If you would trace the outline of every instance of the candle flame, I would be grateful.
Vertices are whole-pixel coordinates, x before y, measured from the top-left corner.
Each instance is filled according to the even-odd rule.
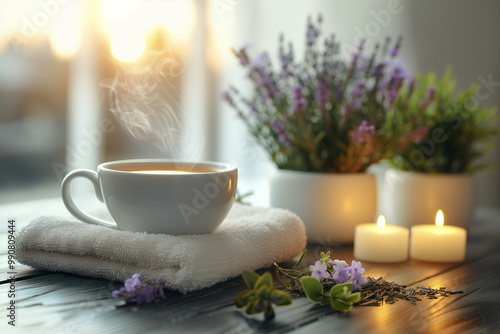
[[[377,221],[377,227],[382,228],[384,228],[386,224],[385,217],[382,215],[380,215]]]
[[[437,226],[443,226],[444,224],[444,215],[442,210],[438,210],[436,215],[435,224]]]

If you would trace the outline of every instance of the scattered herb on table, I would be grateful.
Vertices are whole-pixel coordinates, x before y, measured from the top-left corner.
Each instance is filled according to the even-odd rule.
[[[423,297],[430,299],[463,293],[462,291],[450,291],[443,287],[436,289],[421,286],[414,288],[387,281],[382,278],[362,277],[365,271],[360,262],[352,261],[350,267],[344,260],[331,260],[330,253],[321,252],[321,258],[312,265],[304,272],[298,269],[308,250],[304,250],[296,264],[290,269],[284,268],[275,263],[275,274],[278,281],[286,290],[295,291],[300,294],[304,294],[311,301],[332,307],[336,310],[342,312],[348,312],[355,306],[379,306],[384,303],[393,304],[399,299],[406,300],[415,305],[417,301],[421,301]],[[245,291],[236,298],[236,305],[242,308],[241,295],[245,296],[251,293],[256,294],[255,288],[250,291]],[[245,270],[242,275],[246,283],[250,287],[245,276],[249,274]],[[291,297],[290,302],[282,305],[291,305]],[[256,273],[251,272],[254,276],[259,277]],[[270,276],[269,271],[263,275]],[[272,278],[267,279],[272,282]],[[258,312],[246,314],[254,314]]]
[[[165,299],[165,294],[164,292],[166,280],[163,278],[157,280],[155,284],[149,286],[147,283],[140,279],[140,273],[136,273],[130,278],[124,281],[124,286],[120,289],[112,292],[112,296],[116,298],[124,296],[127,303],[148,304],[153,302],[158,299]]]
[[[463,293],[463,291],[448,291],[445,286],[437,289],[422,287],[413,288],[384,280],[382,277],[375,279],[371,277],[368,277],[368,281],[363,287],[361,292],[362,298],[361,302],[357,305],[364,306],[379,306],[383,303],[391,304],[395,303],[398,299],[406,300],[413,304],[422,300],[421,297],[426,297],[429,299],[437,299],[438,296],[446,297],[450,295]]]
[[[274,318],[275,314],[272,304],[280,306],[289,305],[293,302],[288,292],[273,288],[273,279],[271,273],[267,272],[260,276],[256,272],[244,270],[242,274],[243,279],[249,290],[243,292],[238,295],[235,300],[235,303],[238,308],[245,307],[245,313],[250,314],[255,314],[264,313],[265,318],[268,319]]]

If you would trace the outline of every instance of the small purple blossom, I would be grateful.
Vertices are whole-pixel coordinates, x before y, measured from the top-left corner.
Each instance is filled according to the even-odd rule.
[[[400,37],[399,36],[394,47],[389,53],[390,56],[394,58],[395,57],[397,56],[399,51],[402,39],[401,35]]]
[[[325,264],[321,264],[321,262],[319,261],[315,261],[317,262],[313,265],[311,265],[310,264],[309,269],[312,270],[311,276],[316,278],[320,281],[324,278],[328,278],[330,277],[330,273],[327,270],[327,265]]]
[[[381,62],[374,67],[372,71],[372,75],[376,78],[383,78],[386,65],[384,62]]]
[[[395,88],[399,89],[400,85],[402,84],[403,80],[407,80],[409,83],[414,82],[415,79],[413,74],[404,66],[404,62],[400,61],[396,61],[394,64],[392,74],[392,80],[395,87]]]
[[[117,298],[122,295],[125,291],[125,288],[123,287],[118,290],[116,290],[112,292],[112,296],[113,298]]]
[[[352,259],[351,267],[350,265],[349,270],[354,281],[355,280],[359,280],[361,277],[361,275],[365,273],[365,269],[363,268],[361,262],[353,260]]]
[[[134,293],[136,292],[138,288],[143,287],[146,285],[139,279],[140,275],[141,274],[137,273],[130,278],[125,281],[124,286],[125,291],[129,293]]]
[[[363,285],[367,282],[367,278],[365,277],[360,277],[359,279],[355,280],[352,281],[352,292],[357,292],[361,291],[362,285]]]
[[[244,66],[248,65],[250,62],[248,56],[246,52],[248,45],[247,45],[238,50],[239,51],[234,50],[235,55],[237,56],[239,60],[241,65]]]
[[[124,296],[127,303],[147,304],[151,303],[157,299],[164,299],[165,297],[164,290],[166,282],[165,278],[158,279],[154,285],[148,285],[140,280],[140,274],[136,272],[131,278],[127,279],[124,283],[124,287],[121,288],[112,292],[112,296],[116,298]]]
[[[146,303],[147,304],[151,303],[155,300],[156,296],[155,287],[151,286],[144,286],[140,291],[136,298],[136,303],[138,304],[142,304]]]
[[[268,65],[269,63],[269,59],[266,53],[262,53],[255,57],[255,58],[253,62],[253,65],[260,67],[264,67]]]
[[[350,135],[353,141],[360,144],[370,144],[374,142],[375,138],[374,139],[375,131],[375,126],[373,125],[368,125],[368,122],[365,120],[363,120],[360,126],[357,128],[349,132]]]
[[[307,100],[304,96],[300,87],[296,87],[292,89],[293,95],[292,114],[296,114],[303,115],[307,106]]]
[[[317,28],[311,23],[308,24],[306,35],[306,45],[309,47],[313,46],[313,45],[319,36],[320,34],[320,30]]]
[[[333,260],[335,261],[331,261],[327,262],[333,267],[331,268],[335,271],[329,279],[333,281],[337,284],[346,283],[349,279],[349,269],[348,265],[345,261],[337,260]]]
[[[326,84],[322,82],[318,86],[314,94],[316,102],[320,108],[320,109],[323,115],[324,114],[326,109],[325,110],[325,105],[329,102],[330,98],[330,92],[327,85]]]
[[[291,145],[291,142],[289,137],[288,136],[286,129],[283,123],[277,120],[271,120],[270,123],[271,129],[275,132],[278,137],[278,141],[288,147],[292,146]]]

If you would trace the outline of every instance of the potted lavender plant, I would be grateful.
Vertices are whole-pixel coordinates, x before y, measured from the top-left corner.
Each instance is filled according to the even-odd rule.
[[[305,223],[310,242],[330,242],[349,243],[353,241],[355,224],[374,221],[376,206],[376,184],[374,176],[365,172],[370,165],[386,157],[397,137],[396,123],[393,129],[388,122],[400,89],[412,77],[399,62],[395,61],[400,45],[400,38],[394,44],[388,39],[369,56],[365,57],[362,43],[349,61],[342,60],[339,53],[341,47],[333,35],[321,40],[320,17],[317,24],[308,19],[304,59],[298,60],[295,56],[292,43],[285,47],[284,38],[280,36],[279,51],[279,68],[273,67],[269,55],[265,52],[252,59],[246,47],[233,52],[245,68],[254,87],[251,97],[244,97],[234,86],[223,93],[223,97],[237,112],[259,145],[265,149],[277,168],[271,179],[271,205],[288,209],[298,214]]]
[[[487,151],[493,147],[500,132],[497,126],[496,109],[482,107],[475,95],[477,85],[473,84],[468,90],[456,93],[456,82],[449,67],[440,80],[433,72],[417,76],[417,83],[413,90],[402,88],[394,106],[399,112],[390,115],[395,117],[390,124],[398,124],[405,133],[396,147],[390,161],[394,169],[387,172],[386,176],[390,205],[389,215],[395,224],[406,226],[418,224],[433,224],[437,210],[444,210],[446,224],[467,227],[471,220],[473,208],[473,184],[471,175],[490,166],[478,163],[478,159]]]

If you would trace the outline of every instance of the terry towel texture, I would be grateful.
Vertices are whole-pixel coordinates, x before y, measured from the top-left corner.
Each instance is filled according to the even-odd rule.
[[[98,278],[124,281],[138,271],[142,278],[150,282],[162,277],[167,279],[169,288],[180,291],[184,293],[205,288],[239,275],[243,269],[253,270],[291,259],[300,254],[306,246],[306,237],[304,225],[296,215],[286,210],[271,208],[258,208],[235,203],[228,216],[213,234],[179,236],[126,232],[53,216],[45,216],[34,220],[20,232],[17,238],[16,257],[19,262],[41,270],[63,272]]]

